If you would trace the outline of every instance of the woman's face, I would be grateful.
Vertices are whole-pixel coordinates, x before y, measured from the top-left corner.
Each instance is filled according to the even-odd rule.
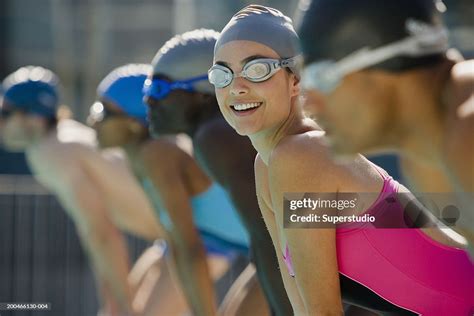
[[[296,77],[282,68],[266,81],[260,82],[252,82],[242,77],[234,78],[230,84],[223,88],[216,88],[216,95],[221,112],[228,123],[241,135],[251,135],[281,125],[289,116],[292,98],[298,95],[299,89]],[[269,58],[280,59],[277,53],[267,46],[251,41],[232,41],[219,48],[214,57],[214,63],[228,67],[235,74],[241,72],[246,63],[257,58]],[[244,105],[251,108],[244,110],[237,110]]]
[[[42,116],[24,112],[20,110],[12,109],[8,116],[5,116],[2,120],[2,130],[0,135],[3,143],[6,148],[11,151],[23,151],[30,145],[43,137],[48,129],[48,120]]]
[[[107,111],[108,114],[101,121],[93,123],[93,127],[96,131],[99,144],[102,148],[113,147],[120,147],[135,141],[140,137],[138,136],[146,133],[146,127],[144,126],[134,119],[125,115],[122,111],[115,106],[106,102],[103,102],[104,107]]]

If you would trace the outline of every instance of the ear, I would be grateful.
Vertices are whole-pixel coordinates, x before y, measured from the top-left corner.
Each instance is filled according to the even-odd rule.
[[[301,92],[300,85],[300,81],[299,77],[292,73],[291,75],[290,73],[290,93],[291,97],[298,96]]]

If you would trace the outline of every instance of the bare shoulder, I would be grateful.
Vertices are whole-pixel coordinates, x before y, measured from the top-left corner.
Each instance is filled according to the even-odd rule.
[[[242,182],[253,181],[254,174],[254,163],[256,152],[248,138],[237,134],[227,122],[222,118],[216,118],[201,126],[194,136],[193,141],[195,156],[201,167],[218,182],[225,187],[231,186]]]
[[[85,146],[93,147],[97,147],[97,140],[95,131],[90,127],[83,124],[77,121],[69,119],[63,119],[58,122],[57,129],[57,137],[60,143],[67,144],[69,143],[82,144]]]
[[[340,172],[340,167],[335,163],[325,142],[324,133],[320,131],[314,131],[301,134],[288,136],[281,140],[271,153],[268,163],[268,169],[269,175],[272,181],[279,182],[292,183],[302,191],[319,190],[324,190],[335,191],[337,187],[337,179]]]
[[[474,120],[474,60],[461,61],[452,67],[452,77],[451,92],[449,98],[449,103],[453,113],[451,122],[446,137],[446,145],[445,152],[451,168],[457,176],[460,181],[462,186],[469,191],[474,190],[474,174],[472,170],[472,162],[474,158]]]
[[[194,143],[202,144],[206,144],[211,141],[217,142],[228,137],[232,137],[235,132],[232,129],[227,123],[227,122],[219,117],[209,120],[200,126],[196,132],[193,138]],[[215,136],[219,135],[219,137]]]
[[[49,142],[37,150],[28,154],[28,161],[37,179],[55,192],[60,192],[84,181],[77,180],[85,177],[87,173],[83,172],[85,167],[89,161],[100,161],[100,154],[90,147],[79,143],[71,143]]]
[[[208,156],[216,154],[219,155],[232,155],[238,152],[252,152],[252,162],[255,156],[255,152],[251,143],[248,137],[242,136],[236,133],[228,123],[221,117],[214,119],[207,122],[200,127],[194,136],[193,140],[195,151],[204,156]]]
[[[306,133],[288,136],[281,140],[273,150],[269,158],[268,164],[269,170],[274,170],[275,168],[294,167],[300,168],[306,171],[316,170],[320,171],[329,168],[336,167],[333,160],[330,150],[326,143],[323,132],[319,131],[306,132]]]
[[[456,110],[457,123],[467,126],[473,126],[474,118],[474,60],[466,60],[458,63],[454,65],[451,71],[451,90],[449,103],[453,105]]]
[[[146,169],[150,170],[150,168],[155,170],[164,167],[170,169],[174,166],[179,166],[188,161],[193,159],[190,154],[178,146],[178,144],[171,139],[163,137],[163,138],[152,139],[143,144],[139,152],[140,158]]]
[[[97,149],[86,144],[74,142],[62,142],[54,141],[43,144],[41,148],[33,155],[40,164],[50,165],[51,168],[65,168],[69,166],[79,167],[81,162],[88,159],[98,159],[100,155]]]
[[[473,73],[474,65],[474,59],[470,59],[472,60],[467,60],[459,62],[454,65],[452,69],[452,74],[455,79],[461,81],[459,82],[473,85],[472,84],[474,81],[474,71]],[[472,90],[472,85],[471,88]]]
[[[50,137],[29,155],[34,160],[41,165],[49,165],[50,169],[60,168],[63,169],[70,167],[80,167],[80,163],[85,160],[91,160],[100,159],[100,154],[97,149],[96,136],[94,131],[90,128],[76,121],[67,119],[59,122],[57,126],[55,137]]]

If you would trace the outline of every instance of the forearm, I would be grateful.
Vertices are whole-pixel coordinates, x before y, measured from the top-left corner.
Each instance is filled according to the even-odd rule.
[[[102,287],[99,291],[101,292],[103,301],[108,298],[113,299],[122,311],[131,311],[131,297],[130,288],[127,279],[129,268],[128,254],[125,240],[119,231],[114,227],[106,232],[108,234],[89,232],[83,229],[79,229],[82,243],[91,262],[98,285]]]
[[[302,229],[286,229],[286,238],[291,254],[297,288],[305,308],[308,315],[343,315],[342,302],[340,290],[335,244],[334,232],[327,229],[322,229],[309,232]],[[308,251],[308,249],[313,249],[313,251]]]
[[[212,279],[211,278],[205,252],[201,244],[201,246],[191,249],[187,247],[172,247],[177,269],[178,277],[187,300],[195,316],[206,316],[215,315],[217,309],[215,301],[215,296]]]

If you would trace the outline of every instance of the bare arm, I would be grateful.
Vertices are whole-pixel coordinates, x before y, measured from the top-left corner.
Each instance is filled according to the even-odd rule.
[[[215,315],[217,310],[213,285],[207,263],[205,250],[192,218],[192,208],[190,202],[191,196],[186,187],[183,177],[183,157],[184,153],[174,145],[164,143],[149,149],[143,155],[146,169],[158,195],[163,208],[170,220],[172,227],[167,227],[167,238],[171,245],[171,249],[177,266],[178,275],[185,295],[195,316],[201,316]],[[192,158],[188,157],[188,161],[193,162]]]
[[[252,252],[256,266],[258,277],[266,297],[275,313],[280,316],[292,315],[293,311],[284,288],[277,262],[273,244],[259,208],[256,196],[254,168],[254,161],[256,153],[248,138],[239,135],[220,117],[199,130],[194,140],[196,157],[203,168],[222,186],[226,189],[244,224],[250,236]]]
[[[106,159],[100,159],[93,161],[88,161],[88,167],[91,171],[91,175],[96,175],[95,180],[103,184],[107,191],[104,197],[110,212],[111,218],[116,225],[121,229],[147,240],[153,241],[164,236],[164,232],[159,224],[158,219],[147,196],[130,169],[129,164],[125,156],[107,151],[100,154]]]
[[[338,176],[335,167],[329,159],[325,159],[326,153],[315,146],[300,140],[286,143],[282,141],[274,151],[269,162],[269,183],[271,198],[271,202],[281,240],[286,240],[291,253],[296,283],[301,298],[305,306],[307,315],[342,315],[343,311],[339,283],[336,247],[335,229],[330,228],[320,229],[283,229],[283,195],[287,192],[334,192],[334,199],[338,188],[333,179]],[[286,245],[281,245],[283,250]]]
[[[113,298],[114,302],[108,301],[113,305],[117,305],[122,312],[129,312],[131,308],[131,295],[127,280],[127,275],[129,271],[128,253],[124,238],[111,220],[102,194],[102,190],[83,167],[79,161],[71,158],[68,162],[60,161],[55,163],[56,173],[55,172],[56,184],[54,190],[65,208],[74,221],[81,241],[92,264],[102,298]],[[98,153],[78,152],[77,155],[83,154],[88,155]]]

